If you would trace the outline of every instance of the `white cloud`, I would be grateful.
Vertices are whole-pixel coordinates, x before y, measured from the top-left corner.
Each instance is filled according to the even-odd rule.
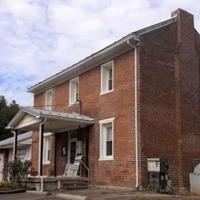
[[[31,95],[26,93],[26,87],[36,82],[49,76],[91,54],[116,40],[133,31],[169,18],[172,11],[180,7],[194,14],[196,27],[200,32],[200,21],[199,8],[200,4],[199,0],[175,0],[171,1],[167,0],[126,0],[64,0],[51,0],[47,1],[39,0],[0,0],[0,72],[0,95],[5,95],[8,100],[16,99],[22,105],[32,105],[32,100]]]

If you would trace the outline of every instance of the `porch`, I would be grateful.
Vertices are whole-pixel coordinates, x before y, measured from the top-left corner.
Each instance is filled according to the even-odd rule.
[[[42,176],[44,177],[29,177],[28,183],[28,187],[38,191],[51,191],[62,190],[81,189],[88,189],[89,179],[88,177],[77,177],[79,176],[73,177],[62,176],[52,177],[48,177]]]
[[[84,184],[89,181],[89,164],[88,159],[89,137],[89,132],[90,126],[94,124],[94,119],[78,113],[67,113],[31,108],[22,108],[11,121],[8,125],[8,128],[15,131],[14,150],[14,159],[16,159],[17,151],[17,139],[19,134],[26,131],[34,131],[33,137],[38,137],[38,142],[36,143],[33,138],[32,151],[32,175],[29,179],[29,183],[32,185],[36,185],[37,189],[43,190],[45,187],[56,188],[73,187],[78,184],[84,187]]]

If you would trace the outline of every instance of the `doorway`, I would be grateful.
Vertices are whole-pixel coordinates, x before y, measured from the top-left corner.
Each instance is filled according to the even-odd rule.
[[[77,141],[78,140],[74,139],[70,141],[70,146],[69,144],[70,148],[70,155],[69,156],[70,160],[70,164],[73,164],[75,160],[75,158],[77,154],[76,148],[77,144]]]

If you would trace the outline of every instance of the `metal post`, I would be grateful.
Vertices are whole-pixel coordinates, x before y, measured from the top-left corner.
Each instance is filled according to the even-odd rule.
[[[13,160],[16,160],[17,158],[17,145],[18,135],[18,131],[17,129],[14,133],[14,140],[13,153]]]

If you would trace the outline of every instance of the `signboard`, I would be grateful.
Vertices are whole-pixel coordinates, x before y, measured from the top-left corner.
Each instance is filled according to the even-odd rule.
[[[148,172],[160,172],[160,159],[158,158],[150,158],[148,159],[147,160],[147,166]]]
[[[72,164],[67,164],[66,167],[64,175],[67,176],[74,177],[72,176],[77,176],[78,174],[78,172],[80,165],[82,157],[83,156],[77,156],[75,159],[74,163]]]

